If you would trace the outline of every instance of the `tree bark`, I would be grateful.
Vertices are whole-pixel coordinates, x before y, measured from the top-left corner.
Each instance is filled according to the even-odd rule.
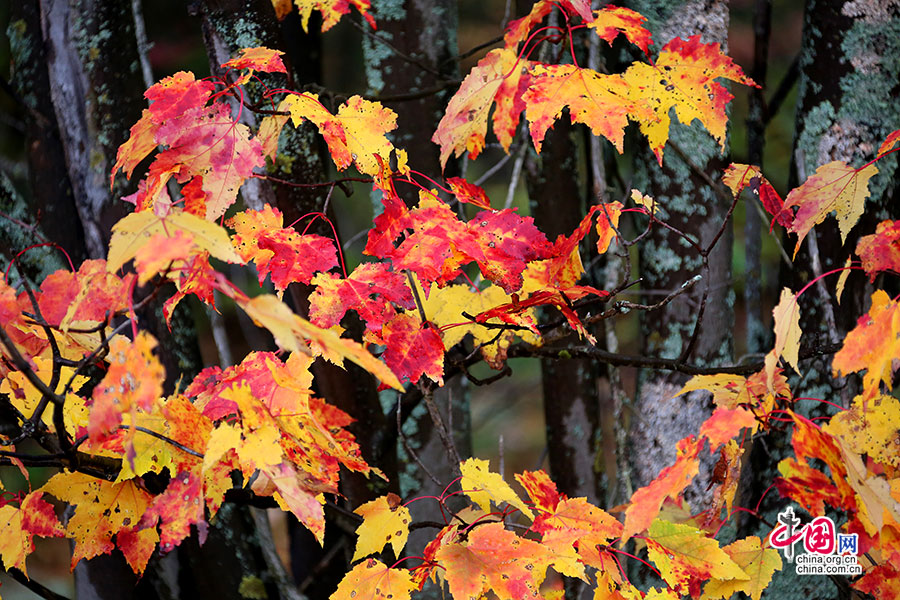
[[[714,365],[732,360],[733,296],[731,285],[732,224],[726,223],[724,233],[710,254],[707,267],[698,253],[670,230],[658,226],[640,243],[640,270],[646,303],[652,303],[700,273],[704,282],[659,310],[641,313],[641,354],[653,356],[690,358],[692,362]],[[673,124],[661,169],[649,151],[641,152],[636,162],[637,188],[657,199],[659,217],[697,240],[701,247],[708,245],[722,226],[729,204],[700,175],[701,171],[716,181],[723,166],[718,143],[704,130],[697,125]],[[687,377],[644,370],[640,374],[630,433],[633,482],[635,488],[649,484],[665,466],[673,463],[677,441],[696,432],[711,412],[711,400],[705,392],[674,397]],[[648,17],[650,29],[659,47],[673,38],[700,34],[703,43],[726,42],[729,16],[726,3],[719,0],[702,0],[689,2],[631,2],[630,6]],[[707,484],[713,468],[709,458],[685,496],[695,511],[702,510],[708,500]]]

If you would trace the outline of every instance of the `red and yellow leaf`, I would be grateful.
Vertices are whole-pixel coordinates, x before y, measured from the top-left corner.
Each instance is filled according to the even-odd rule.
[[[371,5],[370,0],[294,0],[299,12],[303,29],[308,32],[308,22],[313,10],[321,11],[323,20],[321,31],[327,31],[339,22],[343,15],[349,14],[351,5],[356,8],[372,28],[376,29],[375,20],[369,12]],[[279,19],[283,18],[290,10],[290,0],[271,0],[276,8]]]
[[[864,211],[864,204],[869,194],[868,182],[879,170],[872,164],[856,169],[840,161],[833,161],[819,167],[802,185],[792,190],[785,200],[785,209],[798,207],[788,231],[798,234],[798,239],[794,252],[795,257],[802,242],[813,226],[821,223],[834,210],[843,241]]]
[[[276,72],[285,73],[287,72],[281,58],[284,53],[278,50],[274,50],[264,47],[243,48],[239,56],[220,65],[224,68],[243,69],[247,69],[271,73]]]
[[[699,595],[701,583],[711,578],[727,581],[735,580],[745,582],[750,581],[750,576],[721,548],[716,540],[709,537],[702,531],[689,525],[672,523],[658,519],[649,526],[647,540],[648,556],[658,567],[663,578],[670,587],[683,593],[689,593],[695,597]]]
[[[594,13],[594,20],[588,24],[588,28],[593,29],[597,35],[611,45],[617,36],[621,34],[630,42],[640,48],[645,54],[649,54],[649,45],[653,43],[650,32],[643,25],[648,19],[636,11],[627,8],[608,5]]]
[[[696,34],[687,41],[676,37],[663,47],[655,64],[635,63],[622,75],[623,85],[630,100],[643,109],[630,115],[632,119],[638,121],[641,131],[647,136],[652,150],[662,165],[663,148],[669,135],[670,119],[669,114],[672,107],[681,123],[687,125],[697,118],[724,149],[727,123],[726,106],[733,97],[725,87],[714,80],[721,78],[748,85],[755,85],[731,59],[723,54],[718,43],[704,44]]]
[[[886,220],[878,224],[874,234],[861,237],[856,248],[856,254],[861,257],[863,270],[869,275],[870,281],[874,281],[877,273],[884,271],[892,271],[900,274],[900,221],[892,221]]]
[[[525,102],[522,96],[530,81],[529,69],[533,63],[524,59],[520,59],[514,51],[505,48],[492,50],[472,69],[450,101],[431,140],[440,146],[440,160],[443,168],[451,154],[459,156],[466,151],[470,158],[476,158],[484,147],[490,109],[496,101],[497,106],[492,119],[494,132],[504,149],[508,151],[515,134],[520,115],[525,108]]]
[[[386,346],[383,357],[387,365],[401,381],[408,381],[414,384],[424,375],[443,386],[443,366],[445,349],[439,332],[432,323],[424,323],[411,313],[399,313],[383,326],[381,336]]]
[[[52,505],[42,499],[43,491],[36,491],[26,495],[18,508],[8,503],[0,508],[0,555],[5,569],[16,568],[27,576],[26,557],[34,551],[33,536],[50,537],[61,537],[65,535],[65,531],[58,519]]]

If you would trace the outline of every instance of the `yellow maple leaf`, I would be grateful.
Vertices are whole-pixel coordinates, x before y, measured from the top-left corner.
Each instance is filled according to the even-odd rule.
[[[340,171],[354,163],[360,172],[374,177],[383,175],[383,171],[389,164],[394,147],[385,134],[397,128],[397,114],[380,103],[366,100],[358,96],[353,96],[340,106],[336,115],[332,115],[319,101],[316,94],[296,94],[287,97],[282,103],[290,113],[293,124],[297,126],[305,120],[309,120],[315,124],[327,143],[331,156]]]
[[[397,558],[407,541],[411,519],[409,509],[401,504],[401,499],[395,494],[391,493],[361,505],[354,512],[363,517],[363,521],[356,531],[358,538],[355,552],[351,560],[355,561],[370,554],[381,552],[385,545],[390,543]]]
[[[832,417],[829,423],[822,427],[824,431],[841,439],[855,453],[868,455],[879,462],[900,468],[900,453],[897,449],[898,443],[898,424],[900,424],[900,401],[891,396],[881,395],[867,401],[862,395],[855,398],[850,409],[840,412]]]
[[[658,567],[663,578],[669,586],[676,590],[687,591],[688,581],[710,579],[749,581],[750,577],[731,558],[719,545],[717,541],[709,537],[702,531],[689,525],[672,523],[657,518],[649,527],[646,539],[649,557]]]
[[[730,58],[723,54],[718,43],[705,44],[700,41],[700,36],[696,35],[687,40],[675,38],[663,47],[655,64],[635,63],[622,75],[630,100],[643,109],[632,114],[632,119],[638,121],[641,131],[647,136],[651,149],[662,165],[663,148],[669,136],[670,110],[674,108],[679,121],[688,126],[695,119],[699,120],[724,149],[727,121],[726,106],[733,97],[716,79],[722,78],[748,85],[755,85]]]
[[[235,253],[228,234],[221,226],[190,213],[174,210],[163,218],[150,211],[134,212],[121,219],[113,226],[107,265],[107,271],[111,273],[118,271],[124,264],[137,255],[141,248],[152,241],[156,235],[174,239],[180,230],[190,235],[195,245],[221,260],[233,263],[242,263],[240,257]]]
[[[519,509],[523,515],[533,520],[534,516],[532,512],[507,483],[503,480],[502,475],[489,471],[489,461],[480,459],[471,458],[464,461],[459,465],[462,475],[460,484],[464,492],[468,496],[485,511],[489,511],[491,502],[497,505],[506,502]]]
[[[411,577],[410,570],[391,568],[375,559],[369,559],[357,565],[345,575],[339,584],[336,591],[331,595],[330,600],[409,600],[411,591],[418,587]]]
[[[782,568],[782,561],[777,551],[771,548],[763,548],[761,538],[754,536],[750,536],[721,548],[747,575],[749,580],[732,579],[728,580],[714,579],[710,580],[705,587],[703,597],[711,599],[718,598],[728,599],[738,592],[742,592],[748,595],[754,600],[760,600],[763,592],[771,580],[774,573]]]
[[[796,297],[788,288],[783,288],[778,306],[773,309],[775,340],[774,348],[766,358],[765,364],[768,381],[773,381],[775,368],[779,357],[783,357],[795,370],[799,370],[799,345],[802,332],[799,321],[799,304]]]
[[[137,480],[112,483],[79,472],[63,472],[55,475],[40,489],[75,507],[75,512],[66,525],[67,536],[76,540],[71,562],[72,569],[83,558],[87,559],[112,552],[115,547],[111,538],[120,531],[137,526],[151,502],[152,496],[138,485]]]

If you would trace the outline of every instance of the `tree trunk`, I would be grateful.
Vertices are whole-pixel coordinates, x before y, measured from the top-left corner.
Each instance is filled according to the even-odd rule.
[[[729,205],[726,198],[704,180],[702,173],[716,181],[723,166],[718,143],[701,127],[682,124],[672,126],[661,169],[649,150],[639,154],[636,166],[637,188],[655,198],[659,208],[658,216],[706,247],[723,226],[725,231],[708,258],[708,264],[674,232],[658,226],[640,243],[640,271],[645,302],[652,304],[698,274],[704,278],[700,284],[659,310],[641,313],[641,355],[681,358],[696,363],[714,365],[732,360],[733,298],[731,284],[732,224],[722,225]],[[639,376],[638,395],[633,413],[629,440],[634,461],[632,465],[633,487],[645,486],[674,460],[676,443],[688,435],[696,434],[701,423],[711,414],[711,398],[705,393],[674,397],[688,377],[645,370]],[[673,38],[700,34],[703,43],[726,42],[729,16],[726,2],[716,0],[687,2],[633,2],[629,5],[649,18],[650,30],[660,47]],[[708,499],[707,485],[713,464],[706,453],[708,464],[701,466],[700,475],[684,494],[695,511],[703,510]]]

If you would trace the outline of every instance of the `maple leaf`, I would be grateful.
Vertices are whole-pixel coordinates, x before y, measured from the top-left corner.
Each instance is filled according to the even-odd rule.
[[[823,431],[811,421],[789,410],[788,415],[794,421],[794,428],[791,441],[795,455],[799,460],[810,459],[820,459],[831,471],[831,476],[839,497],[836,502],[829,502],[835,507],[839,507],[849,511],[856,510],[857,506],[855,492],[849,483],[847,464],[845,457],[842,453],[836,438]],[[783,488],[778,480],[779,492]]]
[[[451,177],[446,179],[446,182],[449,186],[452,192],[460,202],[472,204],[485,210],[492,210],[490,204],[489,200],[484,189],[459,177]]]
[[[375,177],[381,175],[383,166],[389,163],[394,146],[385,135],[397,127],[397,114],[380,103],[366,100],[358,96],[353,96],[340,106],[336,115],[332,115],[319,101],[316,94],[296,94],[287,97],[283,102],[291,114],[291,119],[295,127],[308,120],[315,124],[325,139],[331,156],[339,170],[343,170],[353,163],[361,173]]]
[[[513,293],[522,287],[522,273],[526,267],[526,263],[544,258],[549,250],[550,245],[543,233],[535,227],[532,218],[519,216],[514,209],[505,209],[497,211],[481,211],[467,223],[467,228],[480,252],[474,251],[468,245],[460,246],[461,251],[468,254],[477,261],[481,271],[486,278],[498,285],[507,293]]]
[[[716,408],[712,415],[704,421],[700,428],[699,434],[709,439],[710,452],[714,452],[722,445],[733,439],[744,428],[749,428],[753,434],[759,425],[753,412],[741,407],[725,408],[720,406]]]
[[[732,438],[722,448],[720,455],[713,472],[713,483],[720,484],[714,489],[712,506],[707,512],[707,516],[704,526],[710,525],[719,519],[722,507],[726,507],[726,519],[730,518],[734,499],[739,484],[741,468],[741,461],[744,451]]]
[[[167,148],[157,155],[149,168],[147,178],[141,182],[137,193],[128,198],[140,211],[154,208],[163,214],[172,207],[164,186],[173,175],[180,184],[202,177],[201,187],[205,197],[205,218],[215,220],[234,202],[239,187],[255,168],[265,166],[259,141],[251,138],[248,127],[235,122],[227,105],[217,101],[206,107],[215,87],[211,82],[195,82],[193,74],[180,72],[152,86],[145,94],[152,106],[143,112],[141,119],[132,127],[131,136],[120,148],[111,175],[111,185],[117,171],[122,167],[129,178],[136,165],[158,146]],[[201,212],[201,207],[197,206],[195,212]]]
[[[605,253],[608,249],[611,243],[618,235],[616,231],[623,206],[621,203],[616,201],[608,204],[602,205],[604,208],[597,211],[598,217],[596,225],[596,229],[598,237],[597,244],[597,250],[599,254]]]
[[[204,504],[202,500],[202,488],[203,480],[198,471],[178,473],[172,477],[165,491],[154,498],[142,517],[138,527],[142,529],[150,527],[155,528],[158,521],[160,530],[159,545],[161,553],[167,553],[176,547],[190,535],[190,526],[195,525],[198,531],[198,542],[203,545],[208,527],[204,517]]]
[[[653,43],[650,32],[643,25],[648,19],[636,11],[626,8],[609,5],[594,12],[594,20],[587,24],[588,28],[593,29],[598,36],[612,46],[614,39],[621,34],[633,44],[638,46],[645,54],[649,55],[649,45]]]
[[[839,506],[842,502],[841,496],[829,477],[820,471],[813,468],[804,462],[800,462],[793,458],[787,458],[779,462],[778,471],[783,476],[776,480],[776,488],[781,496],[790,498],[801,505],[806,511],[815,516],[821,516],[825,514],[825,503],[834,506]]]
[[[782,569],[782,560],[777,551],[771,548],[763,548],[761,539],[753,535],[721,548],[747,575],[749,580],[732,579],[728,580],[712,579],[703,589],[703,598],[717,598],[728,599],[738,592],[743,592],[755,600],[760,600],[763,592],[771,581],[773,574]]]
[[[41,293],[38,299],[41,314],[48,324],[66,329],[75,321],[103,322],[113,313],[126,309],[130,305],[133,276],[119,277],[112,273],[108,263],[101,259],[84,261],[75,273],[60,270],[50,274],[41,285]]]
[[[353,340],[342,338],[333,331],[317,327],[294,313],[276,297],[270,294],[264,294],[251,298],[236,294],[232,299],[259,325],[269,330],[273,335],[277,344],[285,350],[307,354],[315,353],[340,366],[346,357],[377,377],[385,384],[396,389],[402,389],[400,382],[391,370],[373,356],[362,346]]]
[[[515,475],[515,479],[521,484],[528,494],[536,509],[540,511],[532,528],[536,531],[535,527],[539,521],[544,521],[544,512],[550,512],[554,511],[561,500],[566,498],[565,494],[561,494],[557,489],[556,485],[545,471],[541,470],[537,471],[524,471],[523,473]]]
[[[868,185],[869,179],[878,173],[878,169],[872,164],[856,169],[840,161],[833,161],[819,167],[802,185],[792,190],[785,200],[784,208],[798,207],[788,230],[799,235],[794,252],[795,257],[803,240],[814,225],[821,223],[833,210],[836,214],[842,241],[846,240],[847,235],[863,213],[865,201],[869,194]]]
[[[132,213],[119,220],[112,228],[112,235],[106,268],[111,273],[117,271],[127,262],[136,256],[142,247],[149,243],[158,235],[170,238],[176,238],[180,230],[190,234],[195,245],[221,260],[234,263],[243,263],[233,249],[228,235],[223,228],[216,224],[186,212],[172,211],[163,218],[150,211]]]
[[[872,294],[870,311],[859,318],[855,328],[849,332],[845,338],[841,349],[835,354],[832,365],[835,376],[866,370],[863,377],[864,397],[868,399],[873,398],[878,392],[878,382],[884,382],[889,388],[892,384],[892,377],[896,368],[895,361],[900,358],[900,304],[894,301],[882,290],[877,290]]]
[[[863,270],[869,275],[870,281],[874,281],[877,272],[886,271],[900,272],[900,221],[892,221],[886,220],[878,224],[874,234],[861,237],[856,248],[856,253],[862,260]]]
[[[736,198],[747,186],[755,194],[767,212],[773,216],[770,231],[776,222],[785,227],[790,227],[793,217],[791,210],[784,210],[784,201],[767,179],[763,177],[759,167],[751,165],[731,163],[726,169],[721,180],[729,187]]]
[[[626,510],[622,539],[627,540],[633,535],[649,527],[657,516],[665,498],[676,498],[690,483],[699,470],[698,455],[706,440],[690,436],[679,441],[677,447],[677,456],[674,464],[664,468],[656,478],[646,486],[635,491]]]
[[[208,305],[215,307],[214,291],[217,287],[217,280],[218,274],[209,263],[209,254],[204,252],[191,257],[177,272],[176,284],[177,292],[164,303],[163,312],[168,323],[176,306],[186,295],[193,294]]]
[[[412,230],[398,247],[390,250],[387,255],[391,260],[396,270],[410,270],[415,272],[420,280],[427,283],[434,282],[442,285],[459,276],[461,266],[473,260],[486,261],[484,255],[467,226],[446,203],[438,199],[435,192],[421,190],[419,205],[414,209],[405,213],[395,227],[397,231]]]
[[[357,565],[346,574],[338,585],[337,590],[330,596],[330,600],[409,600],[411,591],[417,586],[408,570],[391,568],[375,559],[369,559]]]
[[[259,71],[271,73],[276,72],[287,73],[286,69],[281,58],[284,53],[278,50],[274,50],[264,47],[255,47],[251,48],[243,48],[240,52],[239,56],[231,59],[221,65],[223,68],[246,69]]]
[[[698,596],[700,583],[707,579],[750,581],[749,575],[743,571],[719,545],[717,541],[706,536],[704,532],[689,525],[672,523],[657,518],[650,526],[646,540],[649,558],[657,565],[663,578],[669,586],[676,590],[690,591],[692,596]]]
[[[308,528],[320,544],[324,545],[325,521],[323,505],[325,501],[323,496],[312,491],[302,484],[303,477],[289,462],[284,461],[278,465],[262,468],[260,472],[266,476],[260,478],[259,484],[267,480],[275,487],[271,494],[282,509],[291,512],[304,526]],[[259,488],[254,488],[255,493],[260,494]]]
[[[136,270],[138,274],[138,285],[143,285],[153,277],[171,264],[174,267],[189,257],[195,249],[193,235],[183,230],[178,230],[172,237],[159,233],[155,234],[143,245],[139,248],[134,257]]]
[[[391,543],[395,557],[399,557],[409,535],[409,526],[411,519],[409,509],[401,504],[401,500],[396,494],[390,493],[362,505],[353,511],[363,517],[363,521],[356,531],[358,538],[355,552],[352,560],[355,561],[370,554],[380,552],[386,544]]]
[[[894,467],[900,467],[900,454],[897,450],[898,423],[900,423],[900,401],[891,396],[881,395],[871,399],[859,395],[855,398],[850,409],[840,412],[832,417],[828,424],[823,427],[823,431],[840,438],[856,454],[866,454],[882,464],[888,464]]]
[[[110,185],[112,186],[116,172],[121,168],[125,173],[129,180],[135,167],[157,147],[156,133],[160,125],[171,119],[178,117],[192,108],[205,105],[215,89],[215,85],[210,81],[204,80],[196,81],[193,73],[181,71],[163,79],[152,86],[143,94],[150,102],[150,108],[143,110],[141,118],[131,129],[129,139],[120,146],[117,153],[117,159],[110,176]]]
[[[461,478],[460,485],[465,494],[485,511],[489,511],[491,502],[495,504],[508,503],[515,507],[530,520],[534,520],[534,514],[505,481],[500,474],[489,471],[489,461],[471,458],[460,463]]]
[[[539,543],[520,537],[504,528],[501,523],[489,523],[470,530],[465,542],[446,543],[435,552],[436,561],[445,568],[444,576],[448,583],[451,595],[455,598],[479,598],[490,589],[500,600],[516,600],[536,595],[545,575],[546,568],[554,561],[551,553]]]
[[[718,43],[705,44],[700,41],[700,34],[685,40],[676,37],[663,47],[655,64],[637,63],[630,66],[622,76],[623,86],[632,102],[643,109],[629,116],[638,122],[660,164],[662,164],[663,148],[668,137],[670,122],[669,112],[673,108],[681,124],[688,125],[697,118],[724,149],[727,120],[726,107],[733,97],[716,79],[721,78],[752,86],[756,86],[730,58],[723,54]]]
[[[385,362],[401,381],[406,380],[414,384],[424,375],[443,386],[443,362],[445,350],[439,331],[430,323],[424,323],[416,316],[410,313],[400,313],[384,325],[380,334],[386,345],[383,357]],[[414,353],[409,351],[415,347]]]
[[[881,158],[893,149],[900,141],[900,128],[890,133],[881,144],[877,153],[877,158]]]
[[[518,57],[515,52],[507,48],[492,50],[473,67],[449,102],[446,110],[431,140],[440,146],[440,161],[443,169],[451,153],[458,157],[466,151],[470,159],[476,158],[484,147],[490,109],[493,104],[497,104],[492,119],[494,132],[504,149],[508,151],[516,132],[520,115],[525,108],[525,102],[522,96],[530,81],[529,70],[534,63]]]
[[[71,561],[72,569],[83,558],[87,559],[112,552],[114,548],[112,537],[120,531],[135,527],[153,498],[137,484],[136,480],[112,483],[79,472],[65,472],[54,475],[39,491],[44,491],[63,501],[75,506],[75,512],[66,524],[67,535],[76,541]]]
[[[297,282],[309,284],[315,274],[338,266],[335,244],[328,238],[313,234],[299,234],[291,228],[264,231],[256,241],[261,251],[269,251],[273,255],[261,265],[257,260],[257,266],[261,280],[270,274],[272,282],[276,290],[283,292],[290,283]]]
[[[497,286],[490,285],[480,290],[467,285],[449,285],[442,288],[432,285],[427,290],[426,298],[422,299],[422,307],[431,322],[440,329],[445,348],[450,348],[463,341],[466,335],[471,335],[474,343],[490,366],[495,369],[500,369],[505,362],[507,350],[517,336],[532,345],[540,345],[540,338],[533,332],[537,330],[537,317],[535,309],[528,309],[516,315],[517,321],[529,330],[505,331],[498,334],[497,330],[466,318],[463,314],[480,314],[497,306],[510,303],[513,299]],[[500,319],[489,319],[483,322],[488,325],[501,323]]]
[[[512,48],[527,39],[532,29],[544,19],[554,7],[562,8],[568,15],[579,16],[586,22],[591,22],[594,18],[590,6],[590,0],[539,0],[533,4],[532,9],[528,15],[512,22],[508,26],[504,38],[504,42],[507,48]]]
[[[568,107],[572,123],[581,123],[589,126],[593,134],[603,136],[613,144],[620,153],[623,148],[624,130],[628,123],[628,116],[648,113],[644,118],[649,118],[649,112],[630,98],[629,84],[621,76],[601,74],[593,70],[572,65],[538,65],[531,69],[531,82],[523,97],[527,106],[526,113],[535,150],[540,153],[545,133],[561,115],[564,108]]]
[[[65,535],[65,530],[59,522],[52,505],[42,499],[43,492],[37,491],[28,494],[23,498],[18,508],[9,503],[0,507],[0,555],[5,569],[18,568],[27,578],[26,557],[34,551],[33,536],[50,537],[61,537]]]
[[[799,304],[796,297],[788,288],[783,288],[779,302],[773,310],[775,339],[774,349],[765,357],[765,370],[770,387],[774,380],[777,362],[780,356],[795,369],[799,371],[799,346],[802,333],[800,326]]]
[[[895,600],[900,599],[900,569],[894,564],[884,563],[876,565],[866,572],[864,576],[852,584],[853,588],[860,591],[885,600]]]
[[[396,315],[395,305],[407,310],[414,309],[415,305],[411,291],[404,276],[391,270],[387,263],[361,263],[346,279],[335,273],[319,273],[312,280],[312,285],[316,287],[309,298],[310,304],[309,312],[311,322],[320,327],[327,328],[338,325],[348,310],[356,310],[368,330],[380,332],[384,324]]]
[[[402,199],[394,193],[385,192],[382,197],[382,204],[383,208],[380,214],[373,219],[373,228],[367,233],[367,244],[363,252],[367,255],[382,258],[389,256],[394,249],[394,241],[404,230],[405,217],[409,211]]]
[[[0,382],[0,393],[8,396],[10,404],[24,416],[31,417],[44,398],[43,392],[35,387],[22,371],[10,371]],[[67,431],[76,431],[87,425],[88,414],[85,399],[74,393],[68,392],[63,407],[64,423]],[[59,369],[60,376],[54,392],[59,394],[63,392],[69,379],[73,379],[71,389],[78,389],[90,379],[78,374],[74,368],[62,365]],[[48,383],[52,381],[54,372],[53,359],[49,357],[33,357],[32,362],[33,373],[40,380]],[[43,412],[41,420],[51,431],[55,431],[52,408]]]
[[[156,549],[159,541],[159,533],[154,529],[145,529],[139,530],[132,528],[127,528],[119,531],[116,535],[116,545],[125,557],[127,563],[138,577],[142,576],[149,561]]]
[[[321,31],[325,32],[338,23],[343,15],[349,14],[351,5],[355,7],[372,28],[376,30],[376,23],[369,11],[371,7],[371,0],[294,0],[301,18],[301,24],[305,32],[308,32],[308,22],[313,10],[321,11],[323,20]],[[290,10],[290,0],[271,0],[276,9],[278,18],[283,19]]]
[[[101,441],[105,437],[114,432],[122,421],[122,415],[139,407],[148,413],[161,395],[165,373],[160,361],[151,353],[158,343],[147,331],[140,331],[135,340],[131,340],[119,335],[110,342],[108,360],[109,368],[103,379],[93,390],[88,430],[91,441]]]

